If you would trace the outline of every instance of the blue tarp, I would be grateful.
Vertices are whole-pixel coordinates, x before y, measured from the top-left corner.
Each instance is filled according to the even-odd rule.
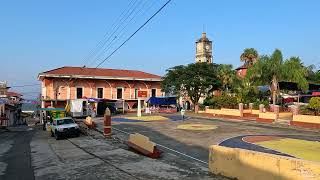
[[[151,105],[176,105],[176,97],[150,97],[148,101],[146,102],[149,103]]]

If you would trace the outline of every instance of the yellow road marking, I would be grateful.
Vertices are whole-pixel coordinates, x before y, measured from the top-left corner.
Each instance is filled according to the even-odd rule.
[[[184,125],[179,125],[178,124],[177,129],[190,130],[212,130],[217,128],[217,126],[213,125],[197,124],[182,124]]]
[[[140,117],[126,117],[124,118],[134,120],[147,121],[155,121],[168,120],[168,118],[161,116],[142,116]]]

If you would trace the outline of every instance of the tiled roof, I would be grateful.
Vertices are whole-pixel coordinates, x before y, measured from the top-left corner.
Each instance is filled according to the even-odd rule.
[[[238,70],[243,69],[247,69],[247,65],[245,64],[243,64],[243,65],[235,69]]]
[[[51,70],[38,74],[41,75],[68,75],[89,76],[109,77],[124,78],[128,78],[147,79],[161,79],[161,76],[156,75],[140,71],[134,70],[128,70],[114,69],[96,68],[76,67],[62,67],[55,69]]]
[[[23,95],[15,92],[12,92],[8,91],[7,94],[7,96],[12,97],[20,97]]]

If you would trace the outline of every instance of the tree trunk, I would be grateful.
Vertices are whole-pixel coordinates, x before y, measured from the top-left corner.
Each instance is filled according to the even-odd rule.
[[[277,105],[276,104],[276,92],[277,91],[273,90],[272,97],[273,102],[273,106]]]
[[[276,76],[273,76],[272,83],[272,93],[273,105],[276,105],[276,95],[277,91],[278,83]]]

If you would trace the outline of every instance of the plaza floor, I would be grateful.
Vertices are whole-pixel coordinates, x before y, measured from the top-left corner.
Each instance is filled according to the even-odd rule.
[[[306,153],[302,156],[296,154],[283,149],[288,146],[294,146],[307,149],[307,147],[303,147],[304,142],[298,141],[290,142],[292,141],[286,139],[279,141],[263,142],[257,142],[253,143],[243,141],[242,138],[249,136],[259,136],[263,135],[276,136],[284,135],[288,138],[303,137],[305,138],[300,140],[311,141],[319,141],[319,136],[318,132],[307,131],[299,129],[276,127],[267,126],[259,123],[245,123],[241,121],[237,121],[227,120],[223,121],[216,119],[206,119],[194,117],[187,117],[183,121],[179,114],[175,114],[171,115],[167,114],[162,114],[153,116],[141,118],[134,117],[134,115],[113,117],[112,120],[113,133],[115,133],[124,140],[128,138],[128,135],[120,132],[133,133],[139,133],[149,137],[150,140],[162,146],[166,147],[208,163],[208,148],[209,146],[218,144],[230,147],[235,147],[281,155],[308,159],[310,153]],[[103,119],[96,120],[102,129]],[[311,154],[311,160],[317,160],[318,157]],[[316,145],[310,151],[318,150],[318,146]],[[279,144],[280,151],[275,145]]]

